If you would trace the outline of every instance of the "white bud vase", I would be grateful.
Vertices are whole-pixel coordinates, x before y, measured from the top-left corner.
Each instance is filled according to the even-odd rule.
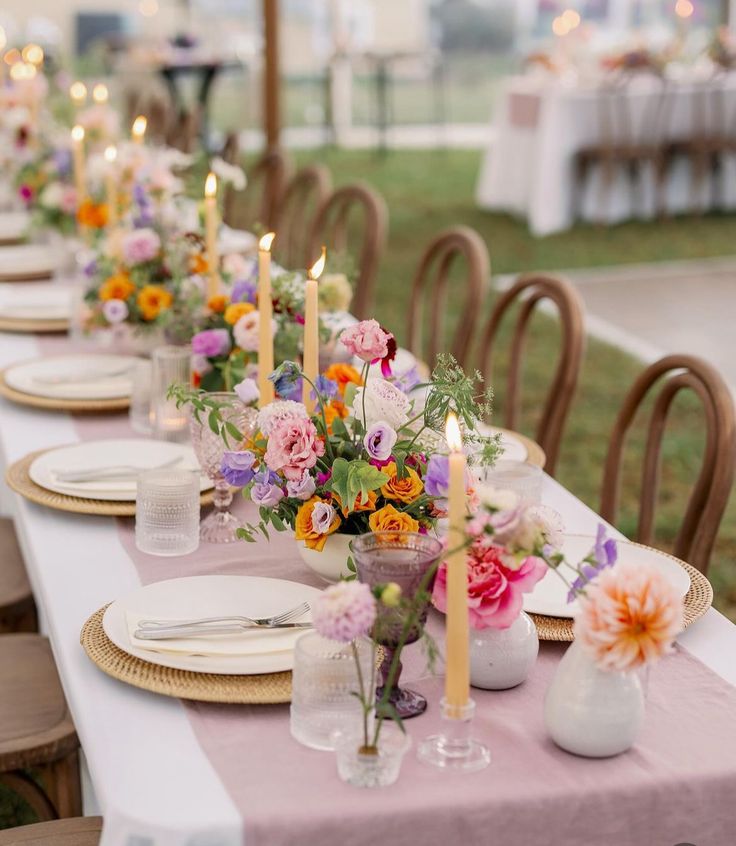
[[[473,687],[491,690],[501,690],[511,688],[520,684],[526,679],[536,660],[539,649],[539,641],[535,625],[526,613],[522,612],[508,629],[492,629],[472,630],[470,640],[470,677]]]
[[[552,740],[561,748],[574,754],[587,757],[608,757],[620,754],[633,746],[643,721],[645,708],[645,696],[640,676],[636,671],[618,672],[600,670],[578,642],[574,642],[562,658],[546,695],[544,712],[546,728]]]

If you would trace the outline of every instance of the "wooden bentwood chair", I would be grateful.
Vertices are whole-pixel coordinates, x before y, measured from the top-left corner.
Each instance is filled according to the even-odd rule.
[[[69,819],[33,824],[0,831],[0,846],[98,846],[102,830],[102,817],[77,817]]]
[[[385,201],[374,189],[364,183],[355,183],[335,189],[318,211],[311,228],[304,264],[308,268],[319,255],[320,246],[327,245],[329,259],[330,252],[344,253],[348,251],[348,242],[351,228],[350,224],[354,212],[362,212],[359,246],[354,255],[359,263],[351,310],[358,319],[370,318],[373,304],[375,282],[380,261],[385,246],[387,233],[388,213]]]
[[[461,316],[449,347],[450,351],[461,366],[466,365],[480,310],[484,286],[490,278],[490,260],[485,243],[476,231],[468,227],[458,226],[445,230],[434,237],[421,257],[413,282],[407,321],[408,348],[418,358],[433,367],[439,352],[447,347],[444,343],[450,270],[456,261],[463,260],[466,267],[466,275],[463,283],[464,301]],[[424,332],[426,311],[430,312],[428,332]]]
[[[274,229],[278,237],[274,244],[274,253],[280,264],[287,268],[297,268],[301,266],[307,249],[307,242],[314,217],[325,202],[332,189],[332,178],[329,170],[326,166],[316,163],[301,168],[290,180],[284,191],[278,207]]]
[[[0,517],[0,634],[12,632],[37,632],[37,618],[35,606],[22,555],[18,543],[12,520]]]
[[[644,399],[656,383],[664,377],[649,420],[645,456],[642,470],[638,526],[635,540],[645,544],[653,544],[655,512],[659,489],[662,441],[670,408],[680,390],[690,389],[699,397],[705,413],[706,443],[701,470],[690,496],[682,523],[674,543],[673,554],[706,574],[713,546],[732,487],[736,465],[736,415],[730,390],[720,375],[713,367],[697,357],[686,355],[669,355],[649,366],[634,383],[615,422],[604,470],[600,513],[604,519],[615,525],[618,513],[622,456],[626,438],[634,418]]]
[[[500,326],[504,318],[516,304],[520,305],[512,339],[505,400],[504,426],[510,429],[518,429],[521,403],[521,373],[526,334],[532,314],[538,303],[547,300],[554,305],[560,321],[561,340],[556,369],[545,399],[535,438],[546,454],[545,470],[552,476],[555,472],[563,430],[568,417],[580,374],[585,344],[584,309],[581,298],[575,288],[562,277],[539,273],[521,275],[512,286],[498,298],[483,333],[477,366],[488,383],[493,385],[492,372],[493,357]]]

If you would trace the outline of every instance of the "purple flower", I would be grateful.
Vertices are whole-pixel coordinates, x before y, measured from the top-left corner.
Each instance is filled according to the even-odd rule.
[[[258,400],[260,396],[260,393],[257,384],[253,378],[244,378],[241,382],[234,386],[234,390],[243,404],[249,405]]]
[[[429,496],[444,498],[448,496],[449,480],[449,456],[440,454],[435,454],[430,457],[428,462],[424,481],[425,485],[425,490]]]
[[[124,301],[117,299],[111,299],[104,303],[102,308],[103,314],[108,323],[113,324],[121,323],[129,316],[129,310],[127,305]]]
[[[128,265],[140,264],[156,259],[162,247],[161,239],[153,229],[147,227],[134,230],[123,237],[121,247],[124,260]]]
[[[225,329],[213,329],[200,332],[193,336],[192,341],[192,350],[194,354],[203,355],[210,358],[225,355],[230,351],[231,343],[229,332]]]
[[[154,222],[154,214],[153,205],[148,195],[144,186],[137,182],[133,187],[133,198],[138,210],[138,213],[134,220],[134,226],[137,228],[143,228],[152,226]]]
[[[259,483],[255,483],[250,490],[250,495],[252,500],[257,506],[262,507],[273,508],[277,506],[280,501],[284,496],[283,490],[277,484]]]
[[[83,272],[88,278],[92,278],[97,272],[98,267],[97,260],[93,259],[84,266]]]
[[[221,471],[226,481],[234,487],[245,487],[254,477],[253,465],[255,461],[255,455],[251,452],[246,450],[244,451],[225,451],[221,463]]]
[[[316,390],[312,388],[310,395],[315,402],[318,400],[318,395],[322,397],[323,401],[329,400],[337,395],[338,391],[338,386],[337,382],[322,375],[318,375],[315,381]]]
[[[286,486],[288,496],[304,501],[308,500],[314,493],[316,489],[316,484],[314,479],[310,474],[308,470],[304,470],[301,478],[297,480],[292,480],[288,481]]]
[[[363,444],[371,459],[386,463],[390,456],[398,437],[396,432],[389,424],[384,421],[378,421],[369,428],[363,440]]]
[[[193,372],[198,374],[201,376],[211,372],[213,368],[206,356],[200,355],[192,355],[191,360],[191,367]]]
[[[251,280],[240,280],[233,285],[231,299],[232,303],[243,302],[247,302],[255,304],[256,300],[256,296],[257,286],[255,282]]]
[[[64,148],[58,148],[53,151],[52,158],[55,168],[59,176],[63,177],[71,173],[72,165],[72,159],[71,150]]]
[[[315,628],[323,637],[343,643],[348,643],[369,632],[376,618],[376,603],[370,587],[367,584],[355,581],[343,581],[329,587],[312,603],[312,617]]]
[[[393,384],[406,394],[410,393],[416,386],[422,382],[422,378],[419,373],[415,365],[411,369],[400,375],[395,376],[392,378]]]
[[[312,513],[311,518],[312,530],[319,535],[327,534],[334,519],[336,513],[334,507],[329,503],[320,501],[315,504]]]
[[[618,552],[616,542],[611,538],[606,538],[606,528],[603,524],[599,524],[594,545],[588,555],[578,567],[579,575],[572,583],[567,598],[568,603],[574,601],[578,593],[584,589],[587,584],[598,576],[601,571],[613,566],[617,562]]]
[[[276,392],[282,397],[289,397],[298,383],[301,392],[301,371],[298,365],[294,361],[287,360],[278,366],[267,378],[273,382]]]
[[[27,184],[22,184],[19,189],[19,195],[25,203],[29,203],[33,196],[33,192],[31,188]]]

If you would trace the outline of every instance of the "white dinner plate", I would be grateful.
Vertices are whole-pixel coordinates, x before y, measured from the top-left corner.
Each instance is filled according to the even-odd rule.
[[[22,239],[25,235],[30,223],[30,216],[28,212],[24,211],[7,211],[0,213],[0,241],[16,241]]]
[[[61,482],[56,475],[62,471],[83,471],[121,465],[139,467],[143,470],[150,469],[179,457],[176,469],[199,470],[199,465],[193,450],[190,445],[146,439],[113,439],[86,442],[50,450],[37,457],[29,468],[30,479],[38,485],[53,492],[96,500],[134,502],[136,498],[136,480],[123,481]],[[210,490],[212,486],[212,481],[200,473],[200,491]]]
[[[567,603],[568,588],[555,572],[549,571],[530,593],[524,595],[523,607],[526,612],[561,618],[572,618],[577,610],[577,602]],[[673,584],[683,598],[690,588],[690,576],[674,557],[654,549],[627,541],[617,541],[618,551],[618,561],[630,561],[636,564],[653,566],[660,570]],[[577,535],[565,535],[563,551],[567,559],[577,564],[586,556],[593,546],[595,538],[591,536]],[[566,565],[561,565],[560,570],[569,583],[577,577],[575,571]]]
[[[312,603],[321,592],[318,588],[286,580],[233,575],[187,577],[149,584],[113,602],[103,615],[103,628],[110,640],[123,651],[138,658],[161,666],[188,671],[229,675],[279,672],[293,669],[293,645],[307,630],[260,631],[228,636],[231,641],[241,641],[245,650],[249,639],[259,645],[251,654],[210,655],[195,654],[197,649],[206,648],[201,641],[191,640],[192,654],[167,652],[165,640],[145,648],[132,644],[129,631],[129,616],[172,620],[234,614],[256,617],[269,616],[291,608],[303,601]],[[310,620],[309,612],[299,620]]]
[[[24,244],[22,245],[4,246],[0,247],[0,279],[9,280],[31,276],[52,276],[64,257],[59,249],[45,244]]]
[[[134,357],[104,354],[53,356],[26,362],[11,366],[4,373],[5,382],[13,389],[31,395],[55,399],[98,400],[129,397],[132,392],[132,376],[138,359]],[[80,382],[70,382],[65,380],[79,376]],[[54,383],[54,379],[64,379],[63,383]]]
[[[501,437],[500,442],[503,452],[499,459],[524,462],[528,457],[528,450],[524,443],[518,438],[511,433],[485,424],[480,424],[477,428],[479,433],[487,436],[491,436],[500,433]]]
[[[71,318],[72,288],[52,284],[40,283],[35,286],[29,286],[0,288],[0,317],[21,320],[58,320]]]

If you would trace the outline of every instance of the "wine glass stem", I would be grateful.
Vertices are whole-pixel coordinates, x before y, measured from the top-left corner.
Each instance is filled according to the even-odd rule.
[[[220,512],[228,511],[233,499],[233,496],[229,485],[224,478],[220,478],[215,481],[215,490],[213,500],[214,505],[216,510]]]
[[[376,697],[378,702],[382,698],[389,674],[395,651],[394,648],[382,644],[383,654],[383,658],[379,670],[379,681],[376,691]],[[389,698],[389,702],[393,703],[398,699],[400,692],[398,683],[402,672],[402,665],[400,661],[397,666],[396,672]]]

